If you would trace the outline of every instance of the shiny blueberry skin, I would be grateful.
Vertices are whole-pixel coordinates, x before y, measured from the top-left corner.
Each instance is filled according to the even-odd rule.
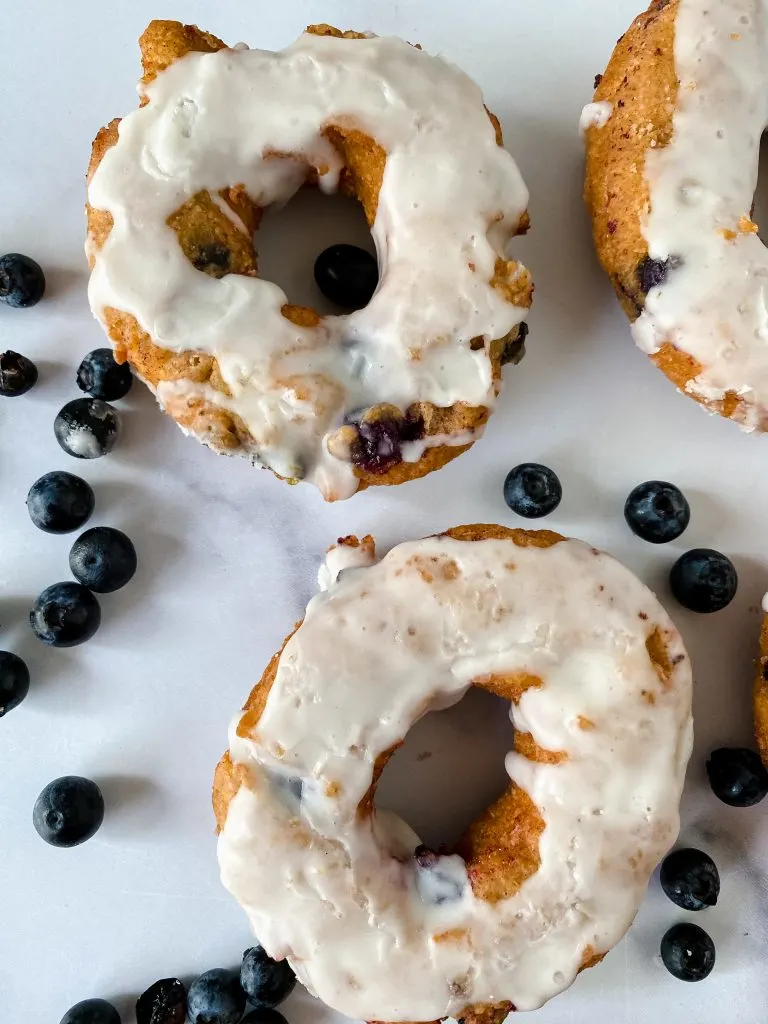
[[[245,1016],[240,1024],[287,1024],[286,1018],[275,1009],[261,1007],[253,1010]]]
[[[690,506],[682,493],[675,485],[662,481],[649,481],[635,487],[626,500],[624,512],[626,521],[632,531],[640,538],[654,544],[664,544],[675,540],[681,536],[690,523]]]
[[[353,463],[365,472],[381,475],[402,461],[401,440],[401,425],[393,419],[383,417],[372,421],[362,421],[357,425],[358,437],[352,444],[350,453]]]
[[[26,357],[10,350],[0,354],[0,397],[18,397],[25,394],[34,387],[38,379],[38,370],[34,363]]]
[[[41,267],[31,258],[14,252],[0,257],[0,301],[10,306],[20,308],[31,307],[41,300],[45,291],[45,277]]]
[[[137,557],[133,543],[123,532],[110,527],[96,527],[86,531],[75,541],[70,552],[69,562],[71,571],[77,580],[90,590],[99,593],[111,593],[125,586],[134,575],[137,567]]]
[[[78,476],[62,471],[53,471],[39,478],[29,490],[26,502],[30,517],[35,526],[46,533],[63,534],[81,528],[92,514],[95,503],[94,492],[88,483]]]
[[[738,584],[737,571],[728,557],[717,551],[710,549],[692,549],[680,557],[670,570],[670,584],[673,596],[681,605],[689,610],[702,614],[718,612],[728,606],[736,595]]]
[[[121,1024],[120,1016],[113,1005],[101,999],[88,999],[75,1004],[63,1017],[60,1024]]]
[[[173,978],[167,978],[158,981],[149,987],[138,999],[136,1005],[136,1024],[185,1024],[187,1017],[187,995],[185,987],[179,979]]]
[[[110,348],[99,348],[86,355],[77,370],[76,381],[79,388],[93,397],[108,402],[120,400],[129,392],[133,383],[133,376],[127,363],[118,364]]]
[[[29,671],[24,661],[14,653],[4,651],[0,651],[0,718],[18,706],[27,696],[30,686],[30,676]]]
[[[672,902],[683,909],[691,911],[700,911],[716,905],[720,890],[720,880],[717,868],[713,860],[705,853],[696,849],[687,848],[675,850],[667,856],[661,865],[660,878],[662,889]]]
[[[716,955],[714,943],[708,934],[698,926],[690,923],[681,923],[671,927],[662,938],[660,947],[662,961],[669,972],[678,979],[687,982],[695,982],[703,980],[709,975],[714,967]]]
[[[296,984],[296,979],[293,971],[286,960],[278,961],[272,960],[260,945],[247,949],[243,956],[240,978],[240,983],[250,1002],[260,1008],[274,1008],[286,999]]]
[[[101,826],[104,816],[104,800],[99,787],[89,779],[77,776],[64,776],[48,784],[39,795],[35,803],[33,813],[33,824],[40,837],[53,846],[67,848],[77,846],[91,838]]]
[[[542,465],[533,463],[526,463],[517,466],[509,472],[504,483],[504,498],[509,508],[518,515],[528,519],[540,518],[551,514],[560,504],[562,497],[562,488],[559,478],[552,470]]]
[[[711,753],[706,765],[707,775],[714,794],[722,801],[730,806],[741,808],[754,806],[762,801],[768,794],[768,772],[757,753],[752,750],[744,748],[718,748]]]
[[[340,306],[352,309],[357,309],[365,307],[372,297],[378,284],[378,268],[376,259],[368,252],[356,246],[344,243],[332,246],[323,251],[316,259],[314,267],[315,280],[320,291],[331,301]]]
[[[102,457],[112,451],[117,439],[119,427],[119,418],[117,413],[111,406],[99,399],[89,397],[74,400],[65,405],[55,419],[54,430],[57,441],[64,451],[76,458],[91,459]]]
[[[206,972],[196,979],[189,988],[188,997],[188,1016],[191,1024],[240,1024],[245,1008],[246,996],[241,987],[237,973],[223,969],[214,969]]]
[[[67,581],[50,586],[39,595],[30,613],[30,624],[37,637],[48,646],[59,647],[73,647],[90,639],[98,629],[101,621],[101,610],[98,601],[91,591],[79,583]]]

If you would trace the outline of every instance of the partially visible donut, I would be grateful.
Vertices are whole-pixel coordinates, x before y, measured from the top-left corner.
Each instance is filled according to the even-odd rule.
[[[705,4],[699,0],[654,0],[619,41],[583,119],[587,143],[586,200],[592,217],[596,250],[632,323],[635,341],[679,388],[709,409],[734,420],[747,430],[768,429],[768,254],[752,218],[761,136],[768,123],[768,27],[762,0],[730,0]]]
[[[754,686],[754,707],[755,731],[758,748],[764,764],[768,769],[768,607],[763,618],[760,638],[757,671]]]
[[[677,836],[679,803],[691,744],[691,671],[681,638],[654,595],[610,556],[554,533],[469,525],[395,548],[377,562],[372,539],[344,538],[330,553],[319,578],[323,590],[266,670],[230,731],[230,749],[217,768],[213,792],[223,882],[244,907],[261,942],[274,957],[287,957],[303,982],[330,1006],[352,1018],[382,1021],[434,1021],[450,1015],[468,1024],[500,1024],[511,1009],[534,1009],[571,983],[579,971],[598,962],[631,925],[653,869]],[[454,851],[427,851],[405,821],[374,806],[376,784],[389,759],[413,723],[432,709],[457,703],[471,685],[508,699],[516,732],[507,764],[511,785],[469,828]]]
[[[502,364],[521,357],[533,285],[526,269],[504,255],[507,242],[527,229],[527,192],[512,157],[503,149],[500,123],[484,106],[479,88],[453,66],[397,39],[375,38],[318,25],[282,53],[227,48],[221,40],[192,26],[156,20],[140,38],[144,71],[140,109],[103,129],[95,140],[89,172],[88,251],[92,268],[90,304],[112,339],[118,360],[128,360],[183,429],[219,452],[246,456],[286,479],[314,481],[328,500],[346,497],[361,487],[402,482],[435,470],[463,451],[481,434],[500,386]],[[381,279],[369,306],[347,316],[321,317],[313,309],[292,305],[278,286],[259,278],[253,235],[267,206],[288,201],[303,184],[345,192],[360,200],[377,245]]]

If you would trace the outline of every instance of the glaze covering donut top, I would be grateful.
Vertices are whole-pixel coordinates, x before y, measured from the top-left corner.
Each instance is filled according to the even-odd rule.
[[[692,738],[690,665],[680,636],[654,595],[617,561],[585,544],[554,535],[475,525],[399,546],[376,562],[372,542],[343,541],[320,573],[324,591],[310,602],[304,620],[270,666],[230,734],[230,751],[218,770],[213,798],[220,826],[219,857],[223,882],[246,910],[256,935],[273,957],[288,958],[303,983],[329,1005],[352,1018],[385,1021],[432,1021],[451,1015],[464,1020],[500,1021],[510,1009],[534,1009],[571,984],[580,969],[595,962],[621,938],[636,914],[652,871],[678,835],[679,805]],[[473,684],[510,697],[516,747],[505,759],[511,790],[484,814],[488,852],[471,828],[454,853],[419,851],[419,838],[398,816],[373,808],[374,787],[388,757],[419,717],[458,702]]]
[[[649,262],[639,265],[640,288],[619,281],[620,294],[634,319],[633,334],[638,345],[701,403],[740,422],[746,430],[768,429],[768,253],[751,218],[762,136],[768,122],[768,5],[762,0],[654,0],[647,14],[640,16],[622,40],[587,112],[589,148],[594,157],[588,173],[587,196],[595,216],[596,238],[604,262],[616,284],[618,247],[633,248],[622,216],[602,215],[613,198],[618,206],[637,203]],[[638,164],[645,181],[648,197],[627,192]],[[607,156],[597,138],[610,130],[613,121],[612,151]],[[637,146],[645,146],[644,165],[638,158]],[[612,115],[593,120],[607,105]]]
[[[526,225],[527,192],[513,158],[501,147],[477,85],[455,67],[396,38],[347,38],[312,32],[277,54],[243,47],[184,55],[142,87],[143,105],[121,121],[117,141],[105,152],[90,181],[88,197],[91,210],[108,212],[113,222],[102,247],[88,246],[93,268],[89,291],[92,310],[108,326],[109,310],[125,312],[165,351],[209,353],[215,357],[224,387],[188,379],[162,380],[155,389],[161,405],[173,413],[200,400],[229,412],[247,435],[238,450],[286,479],[309,479],[329,498],[349,497],[361,484],[352,464],[327,446],[334,432],[357,411],[383,406],[404,411],[415,403],[492,407],[498,385],[490,352],[491,343],[514,334],[531,299],[528,272],[516,265],[521,306],[508,298],[514,282],[493,283],[509,239]],[[206,191],[243,232],[249,231],[222,195],[227,189],[242,188],[258,211],[287,202],[312,175],[324,193],[338,189],[345,159],[327,134],[329,129],[365,133],[386,155],[381,187],[370,211],[380,270],[380,284],[368,307],[347,315],[292,319],[283,313],[289,300],[278,285],[243,272],[208,277],[187,260],[168,219],[191,198]],[[403,461],[417,462],[430,445],[467,445],[482,431],[422,436],[403,445]]]

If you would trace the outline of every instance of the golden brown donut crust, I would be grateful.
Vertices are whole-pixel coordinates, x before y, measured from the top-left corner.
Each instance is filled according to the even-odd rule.
[[[507,790],[473,822],[458,842],[456,850],[465,860],[473,891],[478,898],[494,903],[513,896],[524,882],[535,873],[540,864],[539,838],[545,826],[537,807],[526,792],[511,782]],[[521,547],[549,548],[565,539],[555,532],[511,529],[495,525],[476,524],[452,528],[442,535],[467,543],[489,539],[508,540]],[[230,802],[242,785],[248,785],[247,768],[234,765],[227,751],[215,770],[212,799],[218,832],[224,827]],[[270,662],[245,703],[238,733],[247,736],[257,725],[274,682],[283,648],[300,626],[299,622]],[[538,677],[522,672],[509,675],[496,674],[475,679],[472,684],[517,704],[528,688],[544,685]],[[476,1004],[467,1008],[459,1018],[461,1024],[501,1024],[513,1007],[510,1002],[497,1004]],[[537,746],[531,735],[515,730],[514,750],[534,761],[552,762],[567,758],[563,752],[547,751]],[[360,814],[370,814],[378,781],[387,763],[398,746],[394,746],[380,755],[374,767],[372,785],[360,805]],[[590,947],[585,950],[581,970],[596,965],[603,957]],[[372,538],[345,537],[338,542],[345,545],[375,547]],[[666,657],[666,649],[658,655]]]
[[[258,257],[251,237],[246,237],[205,192],[197,193],[168,219],[187,258],[200,270],[218,278],[232,272],[258,277]],[[172,352],[158,347],[132,316],[115,309],[105,311],[107,330],[119,362],[127,361],[154,390],[160,382],[182,379],[210,385],[215,390],[229,394],[214,356],[199,351]],[[324,133],[344,159],[340,190],[360,201],[369,225],[374,222],[386,158],[385,152],[374,139],[357,130],[340,125],[328,125]],[[145,85],[176,61],[191,52],[214,52],[227,47],[222,40],[193,26],[173,21],[152,21],[139,40]],[[202,399],[165,404],[167,410],[179,424],[219,451],[233,453],[251,441],[246,425],[237,415]],[[393,485],[424,476],[448,463],[472,445],[441,445],[427,448],[418,462],[397,464],[384,473],[373,473],[354,467],[360,490],[368,486]],[[418,402],[407,411],[424,422],[424,436],[479,430],[488,419],[489,409],[458,403],[448,410]],[[529,274],[514,261],[497,260],[491,284],[516,306],[530,307],[533,287]],[[518,358],[528,329],[519,325],[507,336],[491,343],[492,376],[499,386],[503,364]],[[241,184],[219,194],[254,235],[264,212],[251,201]],[[90,265],[112,228],[111,216],[86,204]],[[118,141],[118,118],[97,133],[87,174],[89,182],[108,149]],[[320,322],[315,310],[290,304],[283,305],[282,314],[296,325],[310,327]],[[309,32],[351,40],[365,38],[360,34],[321,24],[307,27]],[[488,111],[499,145],[504,145],[499,120]],[[518,234],[528,229],[528,215],[521,216]],[[317,174],[309,169],[306,184],[315,185]]]
[[[768,615],[764,615],[759,644],[759,656],[756,675],[754,684],[753,699],[755,726],[755,732],[758,749],[764,764],[768,769]]]
[[[673,134],[673,118],[678,91],[674,54],[675,24],[680,0],[652,0],[649,9],[638,17],[617,44],[604,75],[597,81],[594,102],[610,101],[614,109],[604,128],[588,127],[586,134],[585,200],[592,219],[594,241],[599,258],[629,319],[634,322],[643,310],[645,298],[639,271],[649,254],[641,225],[651,203],[645,173],[646,151],[667,146]],[[694,358],[666,340],[651,359],[682,392],[703,368]],[[707,400],[694,393],[686,392],[701,404],[727,418],[738,417],[743,402],[735,392],[728,392],[722,401]]]

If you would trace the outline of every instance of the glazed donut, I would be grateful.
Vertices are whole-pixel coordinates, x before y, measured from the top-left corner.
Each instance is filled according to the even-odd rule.
[[[451,1016],[480,1024],[499,1024],[510,1010],[534,1009],[570,984],[580,970],[597,962],[623,936],[641,903],[650,874],[677,836],[679,804],[692,741],[690,665],[680,636],[654,595],[620,564],[595,549],[549,532],[528,532],[493,526],[467,526],[393,549],[377,563],[372,539],[347,538],[330,552],[305,618],[270,664],[231,730],[230,747],[215,774],[214,807],[220,831],[218,852],[223,882],[246,910],[255,932],[273,957],[287,957],[306,986],[337,1011],[362,1020],[431,1021]],[[454,705],[472,685],[509,699],[516,732],[506,765],[511,781],[508,790],[473,823],[454,851],[430,852],[402,819],[374,807],[375,786],[388,760],[413,724],[430,710]]]
[[[758,749],[764,764],[768,769],[768,594],[763,602],[764,608],[764,615],[760,637],[758,665],[754,688],[754,707],[755,731]]]
[[[768,25],[762,0],[654,0],[619,42],[583,118],[587,148],[586,191],[598,254],[632,322],[635,341],[678,387],[712,411],[735,420],[748,431],[768,428],[768,313],[766,305],[768,254],[752,218],[761,136],[768,123],[768,86],[765,69],[768,58]]]
[[[501,129],[473,82],[453,66],[404,42],[313,26],[293,45],[279,53],[228,47],[214,36],[175,22],[153,22],[140,39],[144,70],[140,109],[102,130],[95,140],[89,172],[87,249],[92,268],[88,298],[113,342],[118,360],[128,360],[183,429],[221,453],[243,455],[290,481],[315,482],[327,500],[347,497],[363,486],[399,483],[437,469],[463,451],[480,435],[499,390],[502,364],[519,358],[527,329],[523,321],[533,295],[529,272],[503,255],[509,239],[527,229],[527,192],[513,159],[502,147]],[[253,238],[265,208],[285,203],[306,184],[355,196],[361,202],[376,244],[380,273],[379,288],[366,308],[343,316],[320,316],[310,308],[291,305],[279,286],[260,278]]]

